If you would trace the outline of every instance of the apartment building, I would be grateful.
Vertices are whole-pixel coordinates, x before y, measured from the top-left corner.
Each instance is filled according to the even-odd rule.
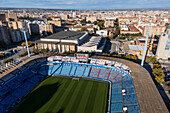
[[[112,19],[106,19],[104,25],[106,27],[114,27],[114,20]]]

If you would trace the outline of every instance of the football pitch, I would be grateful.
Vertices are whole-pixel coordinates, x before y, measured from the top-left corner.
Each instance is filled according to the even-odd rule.
[[[72,80],[72,78],[62,77],[49,77],[38,85],[36,88],[31,91],[31,93],[26,96],[22,103],[18,106],[14,112],[17,113],[106,113],[107,105],[108,84],[108,83],[104,82],[82,79],[76,80]]]

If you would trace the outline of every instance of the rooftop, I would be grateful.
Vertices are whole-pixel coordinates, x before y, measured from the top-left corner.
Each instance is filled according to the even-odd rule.
[[[55,39],[68,40],[74,40],[78,39],[85,34],[85,32],[75,31],[62,31],[60,32],[59,32],[44,38],[45,39]]]
[[[83,42],[81,46],[84,47],[90,47],[95,46],[99,44],[102,38],[101,36],[93,36],[91,37],[85,39],[87,40],[84,40],[84,44]]]
[[[139,51],[144,50],[144,46],[136,45],[128,45],[129,49],[130,50]]]

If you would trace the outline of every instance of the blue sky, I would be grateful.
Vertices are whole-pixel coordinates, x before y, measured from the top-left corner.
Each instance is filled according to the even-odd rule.
[[[4,7],[19,8],[42,8],[59,9],[125,9],[142,8],[170,8],[170,0],[0,0],[0,7]]]

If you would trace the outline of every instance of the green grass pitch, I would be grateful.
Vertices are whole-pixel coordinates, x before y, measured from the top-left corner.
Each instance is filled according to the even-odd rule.
[[[72,80],[72,78],[60,77],[49,77],[38,85],[31,93],[26,96],[22,103],[18,106],[14,112],[17,113],[106,113],[107,105],[107,103],[108,83],[104,82],[83,79],[77,80]]]

